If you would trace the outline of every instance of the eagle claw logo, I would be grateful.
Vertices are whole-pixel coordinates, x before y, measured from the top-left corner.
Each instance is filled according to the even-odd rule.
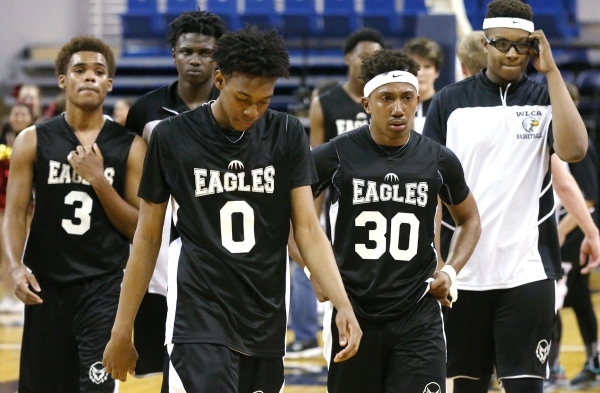
[[[101,362],[97,362],[91,365],[89,372],[89,377],[92,382],[96,384],[100,384],[104,383],[107,379],[108,378],[108,374],[103,366]]]
[[[543,363],[545,362],[550,350],[550,344],[545,340],[541,340],[538,344],[536,350],[536,355],[540,362]]]
[[[429,382],[425,387],[423,393],[441,393],[441,389],[440,385],[435,382]]]
[[[387,181],[398,181],[399,179],[397,175],[393,173],[389,173],[385,175],[384,180]]]
[[[228,169],[233,170],[239,170],[244,169],[244,166],[242,162],[238,160],[232,160],[228,165]]]
[[[526,117],[522,122],[522,126],[525,131],[529,133],[532,133],[535,127],[539,126],[539,122],[536,118],[532,117]]]

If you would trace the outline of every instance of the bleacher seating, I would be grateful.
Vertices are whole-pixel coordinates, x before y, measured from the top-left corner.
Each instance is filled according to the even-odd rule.
[[[198,5],[196,0],[166,0],[166,10],[164,14],[164,18],[165,26],[167,26],[183,12],[188,11],[192,11],[198,9]]]
[[[312,36],[317,36],[320,32],[319,25],[314,0],[286,0],[284,3],[284,11],[281,16],[281,25],[279,26],[281,34],[286,38],[303,38],[305,39]]]
[[[370,0],[367,6],[365,6],[361,16],[361,22],[362,26],[375,29],[385,36],[399,36],[401,32],[401,19],[398,15],[394,1],[384,0]]]
[[[566,38],[575,37],[578,32],[577,25],[573,18],[572,8],[567,6],[563,0],[525,0],[532,8],[534,12],[534,23],[537,29],[542,29],[547,37],[552,38]]]
[[[245,11],[240,15],[240,19],[242,26],[247,24],[257,26],[258,28],[265,29],[279,26],[279,16],[276,11],[275,6],[275,0],[245,0]]]
[[[320,34],[326,37],[334,37],[332,38],[346,37],[359,27],[357,16],[355,9],[355,0],[323,0],[322,27]],[[371,7],[370,3],[368,6]]]
[[[206,0],[206,10],[216,14],[220,16],[224,20],[227,25],[228,29],[232,31],[236,30],[240,28],[240,20],[238,11],[237,6],[237,0]]]
[[[127,0],[127,12],[121,16],[123,47],[123,52],[127,55],[135,55],[137,54],[155,56],[161,54],[161,46],[157,41],[164,40],[165,32],[162,16],[158,12],[158,7],[157,0]]]

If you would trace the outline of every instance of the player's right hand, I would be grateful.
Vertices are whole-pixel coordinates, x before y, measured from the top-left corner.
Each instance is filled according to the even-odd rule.
[[[11,270],[11,273],[14,285],[14,292],[17,297],[27,305],[40,304],[44,301],[35,293],[30,288],[39,293],[41,289],[33,273],[32,273],[22,265]]]
[[[351,306],[349,306],[342,309],[337,309],[336,322],[339,334],[339,343],[341,347],[346,347],[336,355],[333,362],[341,362],[349,359],[357,353],[362,335],[362,331],[356,318]]]
[[[125,337],[120,339],[113,334],[104,351],[102,363],[105,368],[106,372],[110,374],[115,380],[119,380],[125,382],[127,378],[127,374],[135,375],[135,368],[138,357],[138,354],[131,340],[131,335]]]

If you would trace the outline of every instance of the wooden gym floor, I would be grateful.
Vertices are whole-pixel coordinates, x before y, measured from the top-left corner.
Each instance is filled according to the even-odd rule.
[[[0,315],[0,393],[12,393],[16,391],[19,365],[19,356],[22,328],[13,325],[19,318],[9,314]],[[325,393],[326,374],[325,363],[322,359],[286,361],[286,385],[283,393]],[[571,379],[580,371],[585,360],[584,350],[574,315],[571,309],[565,309],[560,311],[563,319],[563,341],[561,351],[561,362],[566,371],[567,378]],[[137,379],[130,376],[127,382],[120,385],[119,392],[124,393],[147,393],[160,392],[161,377],[152,377],[144,379]],[[600,272],[594,272],[592,276],[591,285],[594,292],[593,299],[597,315],[600,319]],[[580,392],[600,392],[600,385]]]

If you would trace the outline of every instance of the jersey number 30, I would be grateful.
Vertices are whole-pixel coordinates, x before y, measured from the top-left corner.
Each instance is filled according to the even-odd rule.
[[[78,219],[80,223],[74,223],[74,220],[62,219],[62,226],[67,233],[75,235],[82,235],[90,229],[91,221],[91,215],[93,203],[93,199],[86,192],[78,191],[72,191],[65,196],[64,203],[68,205],[72,205],[76,202],[82,203],[80,207],[76,207],[74,213],[74,218]]]
[[[411,213],[403,213],[399,212],[391,219],[390,232],[390,241],[389,252],[395,260],[404,261],[410,261],[417,253],[418,245],[419,221],[415,215]],[[365,244],[355,244],[355,251],[364,259],[378,259],[385,253],[387,242],[386,236],[387,232],[387,220],[379,211],[364,211],[355,218],[355,225],[364,227],[368,221],[376,224],[375,228],[369,231],[369,240],[375,242],[375,248],[367,248]],[[409,237],[408,248],[404,250],[399,249],[399,245],[400,228],[401,224],[408,224],[410,228]]]

